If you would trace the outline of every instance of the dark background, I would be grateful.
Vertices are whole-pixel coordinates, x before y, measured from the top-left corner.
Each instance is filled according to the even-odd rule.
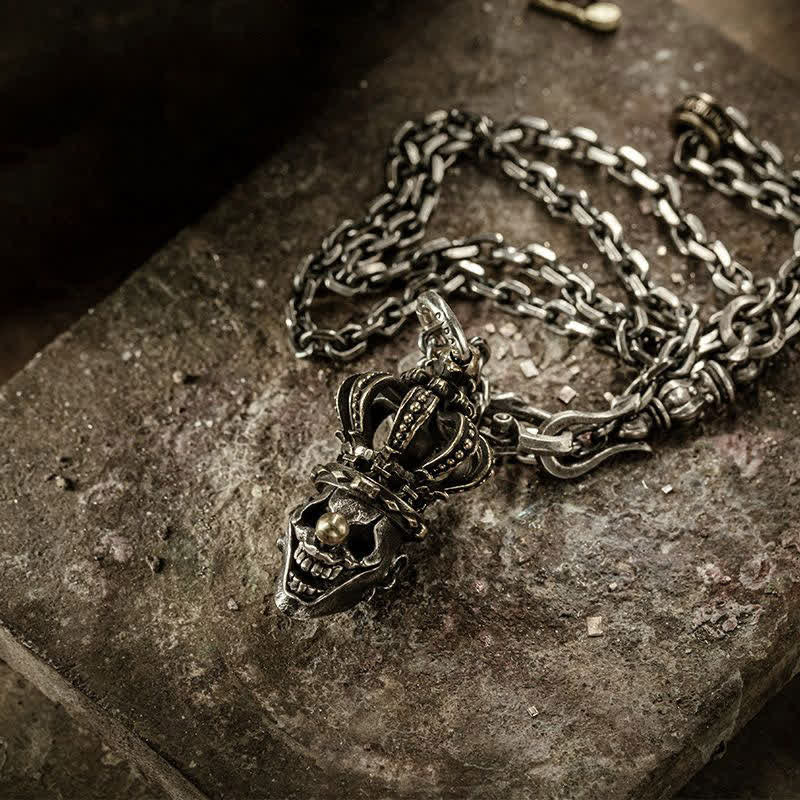
[[[315,3],[310,0],[175,0],[159,3],[146,0],[113,0],[103,3],[37,2],[7,4],[0,32],[0,216],[4,236],[0,236],[0,380],[6,380],[40,348],[121,282],[127,275],[315,113],[314,103],[328,89],[356,82],[367,66],[399,45],[397,4],[386,2]],[[421,21],[441,3],[429,2],[412,11]]]
[[[5,381],[51,339],[119,284],[127,275],[315,113],[314,102],[327,91],[357,84],[368,65],[402,44],[397,5],[389,2],[314,3],[309,0],[257,2],[229,0],[151,3],[119,0],[105,3],[7,3],[0,28],[0,217],[3,234],[0,239],[0,382]],[[0,797],[161,798],[128,765],[15,674],[0,663]],[[800,719],[800,680],[795,679],[683,793],[686,798],[800,798],[800,748],[795,737]],[[739,43],[754,57],[791,76],[800,78],[800,17],[797,0],[679,0]],[[403,15],[416,14],[418,25],[443,2],[404,4]]]

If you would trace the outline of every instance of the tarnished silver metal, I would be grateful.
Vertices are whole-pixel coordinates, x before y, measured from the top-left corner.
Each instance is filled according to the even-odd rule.
[[[320,467],[313,476],[319,493],[293,511],[283,541],[283,568],[276,595],[277,606],[290,616],[310,618],[346,610],[394,580],[407,556],[398,552],[403,543],[422,538],[426,532],[421,513],[432,502],[480,485],[492,472],[494,457],[489,441],[479,432],[480,404],[474,402],[484,355],[480,339],[468,343],[450,307],[435,292],[425,292],[415,302],[423,331],[422,364],[397,376],[378,371],[351,375],[339,388],[337,399],[342,447],[338,460]],[[444,345],[431,357],[429,336],[440,337]]]
[[[469,344],[461,326],[447,303],[433,289],[422,293],[416,300],[416,312],[421,325],[420,340],[420,348],[425,355],[429,357],[437,350],[437,341],[439,344],[438,353],[451,356],[457,363],[467,364],[473,356]]]
[[[394,135],[386,160],[386,185],[359,221],[342,221],[299,266],[285,320],[296,357],[324,356],[341,362],[358,357],[379,336],[391,338],[416,312],[421,323],[419,366],[398,376],[371,372],[347,378],[338,394],[343,446],[339,459],[315,473],[319,495],[293,511],[284,541],[284,568],[276,601],[285,612],[303,617],[341,611],[395,578],[399,546],[423,533],[422,511],[429,503],[477,484],[488,476],[493,459],[509,458],[536,465],[557,478],[576,478],[617,453],[649,450],[650,439],[675,424],[692,422],[733,400],[737,386],[754,382],[768,362],[800,334],[800,171],[788,171],[778,147],[753,135],[743,114],[701,93],[682,101],[672,120],[678,137],[673,160],[679,169],[795,230],[793,252],[772,278],[756,279],[718,239],[710,239],[701,221],[683,207],[679,184],[673,175],[652,173],[644,155],[629,145],[615,148],[602,143],[596,132],[581,126],[561,132],[539,117],[521,116],[504,125],[464,110],[435,111],[419,122],[405,122]],[[444,298],[487,299],[507,313],[537,319],[558,335],[586,337],[635,375],[608,410],[551,412],[531,406],[514,394],[493,389],[483,371],[490,350],[480,337],[468,338]],[[590,276],[563,263],[549,246],[538,243],[511,245],[500,233],[423,240],[448,169],[464,160],[492,162],[523,191],[542,203],[554,218],[567,219],[583,229],[617,275],[628,299],[622,303],[601,293]],[[590,167],[646,196],[679,253],[705,265],[725,304],[701,322],[698,307],[653,279],[646,255],[628,244],[617,216],[594,206],[587,192],[563,186],[547,153]],[[358,299],[381,293],[384,297],[342,327],[323,326],[312,316],[319,293]],[[391,426],[385,441],[377,429]]]

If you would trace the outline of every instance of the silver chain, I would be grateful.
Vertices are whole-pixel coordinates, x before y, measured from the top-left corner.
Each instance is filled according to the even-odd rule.
[[[742,112],[720,106],[707,95],[690,95],[676,111],[675,165],[726,195],[744,198],[755,211],[786,223],[795,231],[793,252],[773,277],[757,279],[717,240],[710,240],[701,221],[682,207],[680,186],[673,175],[651,173],[646,157],[629,145],[615,148],[602,143],[592,129],[577,126],[563,133],[539,117],[523,116],[502,125],[483,115],[456,110],[434,112],[418,122],[405,122],[394,135],[386,159],[386,187],[359,221],[344,220],[323,239],[320,248],[303,260],[295,276],[286,321],[296,357],[323,356],[343,362],[360,356],[377,337],[392,337],[414,313],[417,296],[430,288],[447,297],[488,299],[508,313],[535,318],[560,335],[586,337],[638,374],[612,406],[616,413],[576,414],[568,458],[550,472],[566,477],[582,472],[594,453],[609,452],[615,442],[640,441],[676,422],[694,421],[710,409],[732,401],[736,386],[754,382],[769,359],[800,332],[800,171],[787,172],[780,149],[754,137]],[[618,276],[629,302],[616,302],[600,292],[591,277],[562,263],[550,247],[537,243],[514,247],[498,233],[423,242],[426,226],[436,206],[447,169],[462,161],[494,162],[518,187],[541,202],[553,217],[567,219],[583,228]],[[648,259],[625,241],[623,227],[613,213],[596,208],[585,191],[564,187],[548,155],[568,159],[607,175],[647,196],[680,254],[707,264],[712,283],[728,302],[702,324],[698,307],[652,279]],[[542,453],[542,443],[525,434],[525,423],[543,424],[551,416],[509,393],[491,392],[485,380],[481,383],[480,424],[499,455],[513,455],[524,461]],[[311,316],[319,296],[326,294],[352,298],[389,293],[362,315],[338,328],[320,326]],[[550,296],[541,296],[535,287],[549,288]]]

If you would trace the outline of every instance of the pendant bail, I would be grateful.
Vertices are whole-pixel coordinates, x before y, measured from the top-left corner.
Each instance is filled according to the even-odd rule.
[[[584,434],[600,433],[611,424],[615,423],[638,409],[640,399],[639,395],[632,395],[610,410],[599,412],[565,411],[550,415],[543,423],[536,427],[519,424],[515,454],[518,460],[524,463],[539,463],[548,474],[561,479],[574,479],[590,471],[612,456],[620,453],[637,452],[651,453],[651,448],[645,442],[613,442],[608,434],[603,434],[603,441],[588,449],[582,446],[580,438]]]
[[[459,365],[466,366],[472,358],[472,351],[463,329],[451,308],[439,294],[432,290],[428,290],[419,295],[416,302],[416,311],[421,327],[418,341],[420,349],[426,357],[440,358],[446,351]]]

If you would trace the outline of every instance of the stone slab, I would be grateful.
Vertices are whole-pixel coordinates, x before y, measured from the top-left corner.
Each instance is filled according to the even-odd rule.
[[[94,731],[79,724],[59,705],[52,703],[28,682],[0,661],[0,796],[12,800],[39,800],[44,797],[62,800],[107,800],[112,797],[128,800],[164,800],[163,792],[145,782],[140,773],[100,739]]]
[[[800,678],[796,677],[777,696],[772,699],[726,748],[697,774],[691,780],[676,796],[676,800],[719,800],[723,798],[734,800],[753,800],[762,798],[772,800],[791,800],[800,794],[800,762],[796,740],[792,733],[797,727],[797,721],[800,716]]]
[[[107,800],[112,797],[127,800],[163,800],[167,795],[159,788],[144,779],[119,751],[111,748],[92,730],[82,725],[59,704],[51,701],[19,674],[0,661],[0,796],[14,800],[40,800],[43,796],[69,800]],[[796,677],[782,690],[744,728],[725,749],[700,770],[676,796],[677,800],[749,800],[753,798],[794,798],[800,783],[800,765],[795,741],[790,735],[800,714],[800,677]]]
[[[450,4],[355,88],[320,108],[319,118],[202,220],[186,230],[118,291],[3,388],[1,411],[0,493],[2,658],[101,729],[174,797],[567,797],[667,798],[797,670],[800,581],[796,354],[790,354],[730,416],[665,441],[654,457],[617,463],[573,484],[546,482],[526,468],[505,466],[494,482],[433,515],[436,535],[413,552],[416,569],[395,594],[348,616],[303,625],[278,617],[268,596],[280,560],[273,544],[288,507],[304,497],[309,467],[334,453],[331,394],[347,370],[289,358],[280,313],[294,263],[343,214],[357,212],[379,183],[381,151],[397,122],[441,105],[462,104],[502,117],[523,109],[564,125],[586,123],[614,143],[631,140],[662,164],[669,155],[666,119],[672,103],[688,88],[705,88],[748,110],[758,127],[786,148],[798,139],[797,89],[667,3],[626,7],[626,28],[609,40],[530,14],[516,2]],[[447,189],[430,235],[500,229],[513,241],[548,240],[571,262],[597,261],[588,243],[485,175],[466,169]],[[527,381],[510,353],[493,367],[497,380],[555,408],[555,393],[568,379],[582,407],[601,407],[603,391],[625,379],[583,348],[524,327],[542,377]],[[790,238],[687,185],[688,199],[757,272],[773,271]],[[621,188],[598,185],[595,197],[631,223],[631,238],[651,254],[657,252],[656,225]],[[697,300],[710,297],[706,277],[667,254],[653,267],[665,276],[681,270]],[[361,361],[358,368],[396,362],[414,345],[411,331]],[[486,307],[458,307],[469,328],[478,329],[497,317]],[[588,616],[603,616],[604,636],[587,637]],[[567,379],[562,364],[574,353],[583,369]],[[198,376],[194,383],[175,384],[175,369]],[[55,472],[70,480],[71,490],[58,489]]]

